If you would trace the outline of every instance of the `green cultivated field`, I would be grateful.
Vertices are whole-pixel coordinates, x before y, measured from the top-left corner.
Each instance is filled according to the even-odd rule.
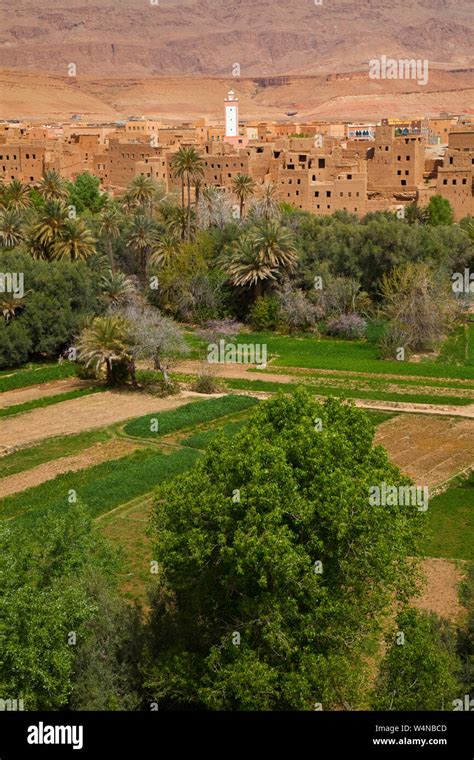
[[[423,548],[426,556],[440,557],[474,561],[474,473],[471,473],[470,477],[455,484],[446,491],[430,500],[427,512],[428,522],[428,535]]]
[[[77,500],[85,504],[93,518],[152,490],[160,483],[184,471],[195,461],[199,454],[191,449],[180,449],[167,456],[153,447],[137,451],[130,455],[75,472],[66,473],[35,487],[0,500],[0,519],[17,518],[37,519],[47,509],[62,509],[68,500],[68,495],[72,488],[77,494]]]
[[[401,402],[409,403],[457,405],[462,406],[474,403],[474,399],[470,397],[426,394],[418,393],[401,393],[366,390],[348,387],[344,388],[328,385],[317,385],[305,382],[305,387],[316,395],[353,399],[360,399]],[[282,383],[274,381],[238,379],[226,379],[225,384],[227,388],[238,390],[251,390],[271,393],[280,391],[293,392],[299,383]]]
[[[385,374],[425,377],[474,379],[474,367],[472,353],[473,338],[472,333],[474,326],[469,327],[469,343],[472,354],[467,356],[464,365],[450,364],[434,360],[425,360],[418,362],[408,362],[385,360],[379,359],[377,346],[364,341],[352,341],[312,336],[282,336],[271,333],[247,333],[239,335],[238,342],[266,344],[270,358],[276,357],[269,367],[290,367],[314,369],[327,369]]]
[[[49,382],[74,376],[76,375],[77,368],[75,364],[71,362],[65,362],[61,364],[54,364],[38,365],[31,368],[16,370],[6,371],[0,375],[0,392],[4,392]]]
[[[195,425],[204,423],[248,409],[258,403],[258,400],[247,396],[229,395],[223,397],[189,403],[174,410],[147,415],[136,419],[126,424],[124,430],[128,435],[143,438],[155,438],[159,436],[167,435]],[[158,420],[158,432],[151,432],[151,420]]]

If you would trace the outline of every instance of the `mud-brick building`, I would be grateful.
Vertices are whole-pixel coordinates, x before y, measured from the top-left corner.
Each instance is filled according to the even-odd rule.
[[[416,194],[418,187],[423,181],[423,176],[425,165],[425,146],[426,142],[424,136],[416,133],[396,136],[394,125],[377,126],[374,146],[369,154],[368,169],[368,190],[394,195],[400,192]]]
[[[438,169],[436,189],[437,193],[448,199],[453,207],[456,221],[468,215],[474,215],[474,129],[450,131],[448,147],[444,155],[443,164]]]

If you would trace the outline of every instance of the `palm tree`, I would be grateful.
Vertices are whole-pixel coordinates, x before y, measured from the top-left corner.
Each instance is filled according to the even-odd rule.
[[[260,249],[255,240],[250,234],[242,234],[232,245],[230,260],[226,262],[226,266],[231,284],[240,287],[253,287],[254,291],[254,298],[258,297],[262,294],[264,284],[270,280],[275,280],[278,272],[277,267],[271,265],[262,258]]]
[[[179,235],[181,242],[185,240],[189,223],[191,234],[194,234],[197,226],[197,219],[195,209],[190,209],[189,215],[187,208],[176,206],[170,209],[166,214],[166,220],[165,222],[167,230],[172,234]]]
[[[110,270],[100,277],[100,286],[102,293],[106,299],[112,306],[116,306],[127,300],[135,291],[132,281],[122,272],[113,272]]]
[[[252,208],[252,210],[257,218],[262,218],[268,221],[279,218],[281,214],[279,201],[278,198],[278,188],[276,184],[272,182],[268,183],[265,183],[260,187],[258,200]]]
[[[128,186],[128,194],[131,200],[136,202],[140,206],[144,206],[148,205],[150,215],[152,211],[153,200],[157,189],[154,182],[149,178],[142,175],[137,175]]]
[[[289,229],[283,226],[278,221],[275,220],[271,221],[263,221],[257,225],[252,232],[252,236],[259,250],[262,260],[272,267],[289,271],[293,270],[296,266],[298,259],[298,254],[295,245],[293,236]]]
[[[96,241],[91,232],[82,219],[77,219],[73,218],[65,221],[59,233],[59,237],[52,247],[52,257],[58,259],[84,260],[95,253],[95,245]]]
[[[184,208],[184,188],[185,182],[187,187],[187,225],[186,229],[187,239],[189,241],[191,237],[191,183],[201,180],[204,175],[204,160],[193,146],[181,146],[171,161],[171,168],[174,176],[181,179],[181,193],[182,205]]]
[[[232,188],[240,203],[240,217],[242,220],[244,207],[246,199],[254,193],[256,184],[254,179],[248,175],[239,173],[232,179]]]
[[[0,215],[0,246],[4,248],[14,248],[25,239],[24,237],[21,220],[16,210],[6,208]]]
[[[174,233],[165,233],[156,243],[150,258],[150,263],[163,266],[170,263],[180,251],[180,242]]]
[[[95,318],[90,325],[84,328],[76,343],[79,360],[85,362],[86,366],[95,365],[96,371],[100,370],[104,365],[106,370],[106,380],[108,384],[113,384],[113,373],[114,365],[126,362],[131,363],[129,336],[129,324],[124,318],[118,315],[109,315]]]
[[[50,201],[54,200],[59,201],[65,201],[68,197],[68,191],[65,182],[56,170],[46,170],[38,185],[38,191],[46,201]]]
[[[127,245],[137,251],[139,255],[141,276],[145,281],[149,254],[155,247],[157,240],[157,231],[156,226],[151,218],[142,214],[135,214],[132,219],[126,234]]]
[[[3,316],[6,323],[10,322],[16,315],[17,312],[24,308],[25,304],[25,298],[18,298],[11,294],[6,294],[4,295],[0,295],[0,310]]]
[[[136,199],[131,196],[130,192],[127,191],[119,198],[123,212],[127,214],[133,213],[137,207],[137,203]]]
[[[44,205],[40,212],[37,220],[33,226],[32,233],[38,245],[43,247],[47,250],[58,240],[60,232],[68,217],[66,208],[57,200],[48,200]]]
[[[18,180],[12,180],[7,186],[5,191],[6,195],[6,199],[8,207],[18,212],[26,209],[32,205],[32,202],[30,196],[30,188]]]
[[[98,227],[99,233],[106,241],[109,262],[111,271],[115,273],[115,262],[113,252],[113,241],[117,239],[120,235],[121,229],[121,217],[116,207],[112,205],[108,205],[104,209],[99,219]]]

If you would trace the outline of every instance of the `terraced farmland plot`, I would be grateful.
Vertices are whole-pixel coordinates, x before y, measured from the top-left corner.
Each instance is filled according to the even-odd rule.
[[[396,464],[419,485],[433,486],[444,482],[453,476],[474,465],[474,420],[430,415],[401,414],[383,424],[377,431],[376,441],[386,448],[392,461]]]
[[[173,396],[162,399],[145,393],[107,391],[101,393],[58,403],[50,407],[40,408],[2,420],[0,427],[0,455],[16,447],[30,445],[51,436],[69,435],[106,426],[148,413],[172,409],[187,403],[194,398],[202,398],[202,394],[194,394],[190,392],[184,392],[179,396]]]

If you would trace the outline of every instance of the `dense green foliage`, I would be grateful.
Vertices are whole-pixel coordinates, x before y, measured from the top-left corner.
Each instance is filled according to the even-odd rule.
[[[405,609],[397,618],[397,634],[392,631],[387,640],[387,651],[382,661],[374,697],[374,710],[418,710],[435,711],[453,709],[453,699],[459,697],[459,686],[457,678],[460,663],[455,653],[455,639],[448,623],[434,615],[428,615],[412,609]]]
[[[84,263],[62,261],[54,262],[36,261],[26,254],[2,251],[0,255],[0,271],[23,273],[25,294],[20,312],[10,322],[0,321],[0,368],[16,366],[35,356],[56,356],[67,347],[85,316],[99,309],[97,278]]]
[[[115,594],[112,578],[117,568],[117,559],[92,529],[91,521],[80,506],[64,506],[60,514],[47,514],[34,527],[9,524],[0,524],[0,619],[0,694],[3,699],[23,699],[26,710],[43,710],[60,709],[68,705],[76,680],[83,681],[87,668],[82,654],[80,663],[76,653],[98,648],[101,644],[97,629],[104,625],[104,615],[109,609],[120,610],[121,604]],[[102,700],[111,710],[120,703],[120,690],[106,682],[101,682]],[[123,627],[116,632],[116,638],[126,639],[129,634]],[[131,678],[125,690],[131,692]],[[99,660],[98,669],[105,670]],[[125,704],[134,704],[130,698]]]
[[[380,447],[373,448],[373,426],[363,412],[331,400],[320,406],[302,389],[294,397],[279,397],[256,408],[248,424],[231,439],[222,434],[212,443],[194,469],[161,489],[154,520],[156,557],[162,568],[155,597],[147,683],[150,693],[166,707],[190,706],[217,709],[312,709],[317,701],[327,709],[363,701],[365,682],[363,656],[367,639],[378,630],[391,598],[406,599],[414,587],[413,569],[406,556],[415,554],[422,517],[413,507],[370,507],[369,487],[384,480],[393,484],[408,483]]]

